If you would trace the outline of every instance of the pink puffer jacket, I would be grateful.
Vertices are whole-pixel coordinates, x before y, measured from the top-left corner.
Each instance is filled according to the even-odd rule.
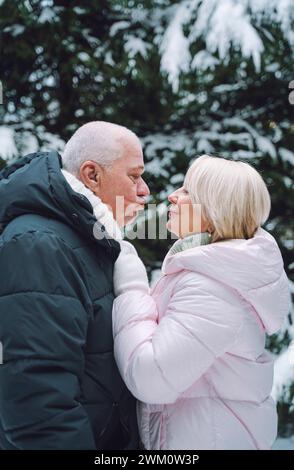
[[[276,407],[270,396],[273,377],[273,365],[271,357],[264,349],[266,332],[271,334],[277,331],[289,309],[289,290],[280,252],[274,238],[263,229],[259,229],[253,239],[246,240],[236,239],[188,249],[165,259],[163,266],[163,274],[150,296],[135,290],[121,295],[115,300],[113,312],[113,323],[116,359],[123,378],[131,392],[139,399],[138,408],[139,427],[142,441],[147,449],[269,449],[276,437],[277,423]]]

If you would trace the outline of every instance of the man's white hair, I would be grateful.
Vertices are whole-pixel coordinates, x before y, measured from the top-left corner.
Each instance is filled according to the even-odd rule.
[[[202,155],[193,162],[186,175],[184,185],[188,191],[194,204],[201,204],[202,216],[212,226],[212,241],[240,238],[252,238],[258,227],[265,223],[269,215],[271,206],[270,196],[265,183],[259,173],[248,163],[237,161],[230,161],[220,157],[214,157],[206,155]]]
[[[66,144],[62,156],[63,168],[78,178],[80,167],[84,161],[89,160],[95,161],[104,167],[111,166],[114,161],[123,157],[125,146],[130,142],[140,142],[137,136],[131,131],[125,127],[111,123],[102,121],[92,121],[80,127],[73,135]]]

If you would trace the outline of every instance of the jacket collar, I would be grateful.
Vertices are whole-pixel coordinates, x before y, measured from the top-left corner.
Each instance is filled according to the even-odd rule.
[[[5,167],[0,173],[0,234],[4,231],[7,225],[17,217],[27,214],[35,214],[58,220],[71,227],[85,238],[96,242],[107,249],[113,249],[118,257],[120,249],[119,243],[113,238],[105,236],[105,228],[100,220],[104,220],[103,216],[97,218],[94,214],[93,206],[87,197],[73,190],[61,171],[62,163],[60,156],[56,151],[50,152],[38,152],[24,157]]]

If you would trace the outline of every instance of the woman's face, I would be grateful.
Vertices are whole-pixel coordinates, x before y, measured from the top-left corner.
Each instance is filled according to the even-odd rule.
[[[188,192],[183,186],[169,195],[168,199],[171,204],[168,209],[169,213],[168,215],[169,219],[167,223],[167,229],[176,235],[180,238],[183,238],[191,234],[203,232],[207,231],[208,225],[201,216],[201,204],[193,204]]]

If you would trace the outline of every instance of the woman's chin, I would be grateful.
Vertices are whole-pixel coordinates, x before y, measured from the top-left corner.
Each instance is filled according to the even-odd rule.
[[[173,226],[175,225],[171,223],[171,220],[168,220],[166,224],[166,226],[167,230],[177,237],[179,237],[179,231]]]

